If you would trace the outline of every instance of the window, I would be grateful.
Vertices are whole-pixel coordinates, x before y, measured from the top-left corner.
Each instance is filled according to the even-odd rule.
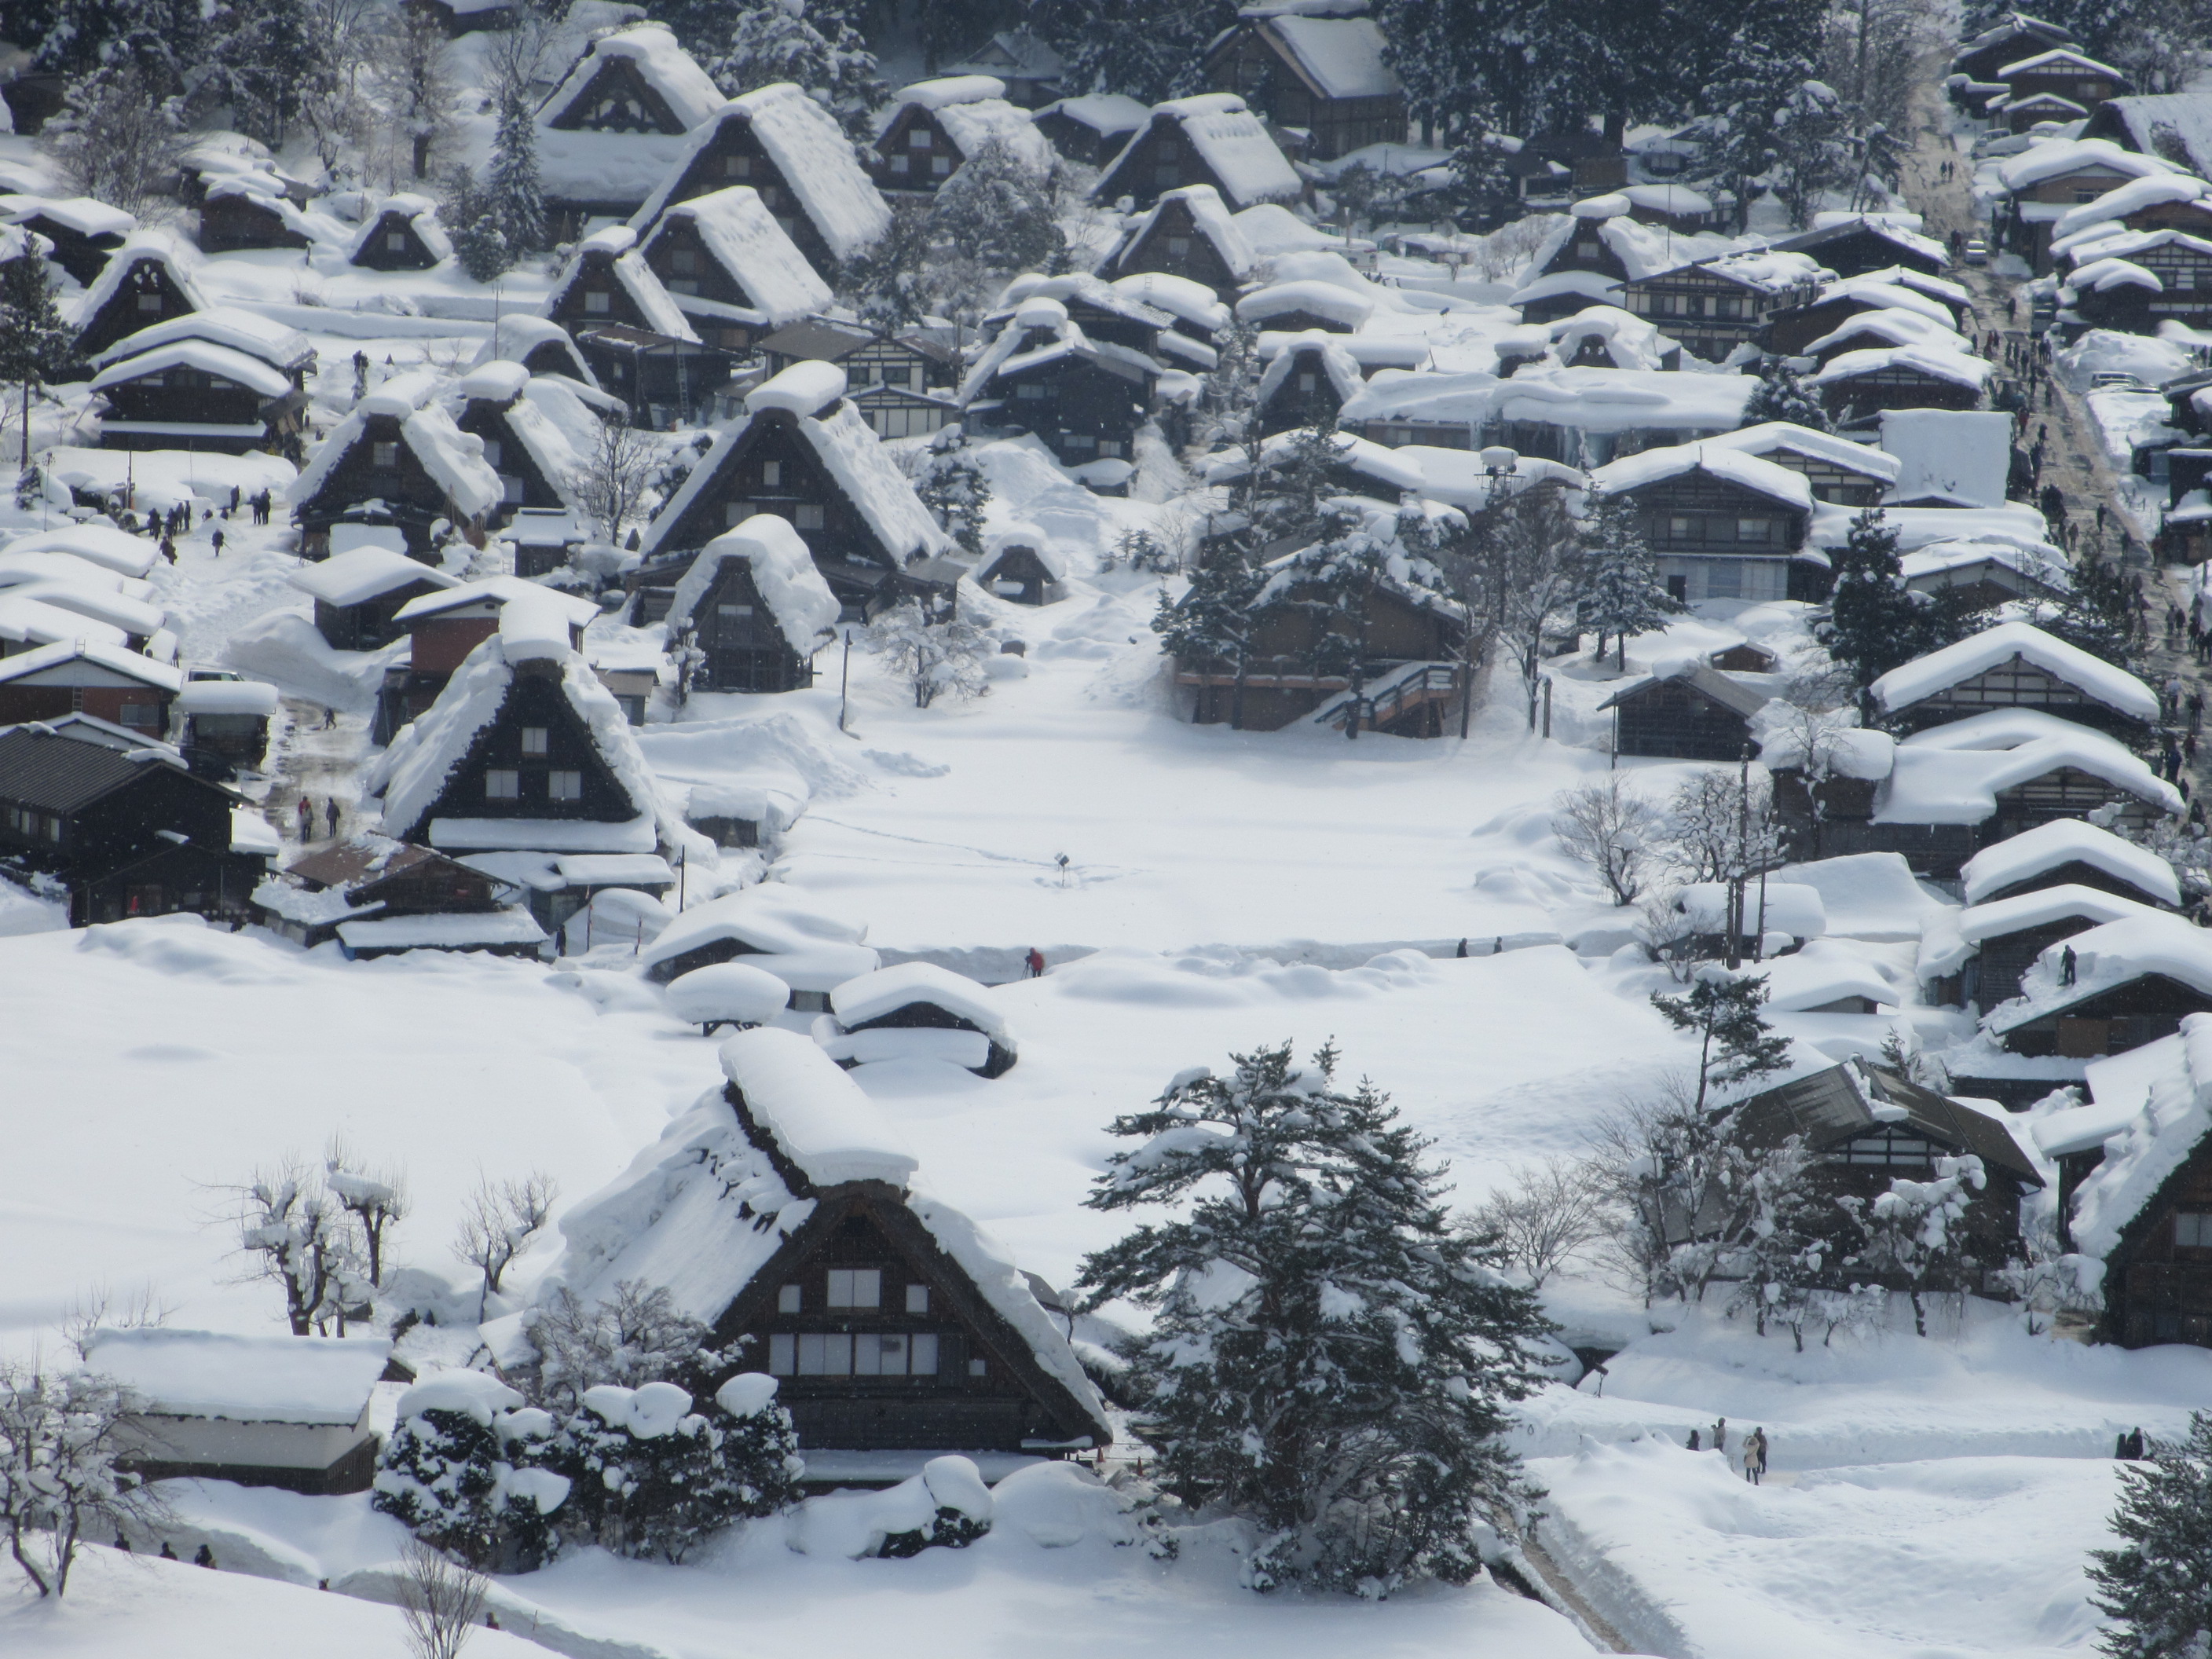
[[[1843,1148],[1844,1161],[1855,1165],[1923,1167],[1929,1164],[1933,1149],[1929,1143],[1917,1136],[1886,1126],[1852,1138]]]
[[[980,1356],[969,1359],[968,1374],[973,1377],[981,1377],[988,1375],[988,1366],[986,1359]]]
[[[589,290],[584,295],[584,308],[588,314],[608,314],[611,311],[611,295],[605,291]]]
[[[163,307],[159,293],[142,292],[136,295],[136,309],[142,313],[159,313]]]
[[[801,503],[795,506],[793,516],[795,528],[801,530],[820,530],[824,528],[824,509],[820,504]]]
[[[910,149],[929,149],[932,146],[932,135],[927,128],[918,125],[908,131],[907,143]]]
[[[583,793],[583,773],[579,769],[554,769],[548,773],[549,799],[558,801],[574,801],[580,799]]]
[[[395,231],[386,234],[385,240],[386,251],[395,253],[404,253],[406,250],[407,239],[404,232]]]
[[[696,251],[687,249],[678,249],[671,253],[671,270],[677,275],[695,275],[698,269]]]
[[[2178,1247],[2193,1249],[2212,1249],[2212,1212],[2178,1212],[2175,1217],[2175,1243]]]
[[[877,1269],[829,1269],[827,1274],[828,1289],[827,1305],[832,1308],[856,1308],[874,1309],[881,1304],[881,1271]]]
[[[907,1375],[908,1339],[904,1334],[868,1334],[855,1338],[855,1375]]]
[[[890,157],[889,167],[892,173],[904,176],[909,170],[909,163],[908,157],[902,153]]]
[[[207,378],[206,384],[210,390],[233,389],[233,382],[216,375],[210,374]]]
[[[520,771],[513,769],[491,769],[485,773],[486,798],[496,800],[515,800],[520,799]]]
[[[121,724],[131,726],[154,726],[156,723],[157,708],[155,704],[140,702],[126,702],[120,706]]]
[[[927,1333],[911,1335],[908,1340],[908,1374],[918,1376],[935,1376],[939,1368],[939,1338],[936,1334]]]
[[[1170,161],[1157,165],[1154,169],[1154,180],[1156,187],[1164,190],[1176,188],[1180,182],[1179,167],[1176,163]]]
[[[763,486],[771,488],[780,486],[781,468],[780,460],[766,460],[762,465],[761,471]]]
[[[1686,516],[1677,515],[1669,517],[1668,535],[1670,539],[1685,542],[1693,537],[1693,520]]]
[[[927,1314],[929,1310],[929,1291],[927,1285],[910,1285],[905,1290],[905,1310],[909,1314]]]
[[[526,757],[543,757],[548,753],[549,728],[542,726],[523,726],[520,732],[520,752]]]
[[[1024,381],[1017,385],[1016,394],[1018,399],[1039,400],[1048,396],[1048,388],[1040,382]]]
[[[951,159],[948,156],[939,155],[932,157],[931,168],[933,175],[941,178],[949,174],[951,170]]]
[[[1298,377],[1297,390],[1303,393],[1311,393],[1316,390],[1317,383],[1317,376],[1312,372],[1302,372]]]
[[[726,502],[725,510],[726,527],[735,527],[751,516],[751,508],[749,503],[742,499]]]
[[[732,604],[718,604],[717,615],[726,619],[750,618],[754,613],[754,607],[749,605]]]
[[[1097,451],[1102,458],[1121,458],[1124,446],[1119,440],[1099,439],[1097,442]]]
[[[510,505],[519,504],[523,501],[525,495],[525,487],[523,480],[514,475],[499,475],[502,493],[501,497],[503,503]]]
[[[398,465],[398,445],[396,441],[381,441],[372,444],[371,461],[373,467],[380,471],[395,469]]]
[[[796,1374],[802,1376],[844,1376],[852,1374],[853,1336],[842,1333],[806,1333],[798,1335]]]
[[[778,1312],[787,1314],[797,1313],[802,1310],[802,1289],[798,1284],[781,1285],[778,1294]]]
[[[779,1333],[770,1334],[769,1340],[769,1369],[771,1376],[786,1376],[794,1374],[796,1338],[793,1334]]]
[[[1582,258],[1594,258],[1599,256],[1599,246],[1595,240],[1588,239],[1577,241],[1575,257]]]
[[[751,174],[751,157],[744,155],[730,155],[724,158],[724,176],[733,178],[749,178]]]
[[[1740,517],[1736,522],[1736,539],[1741,542],[1763,542],[1770,538],[1771,521],[1765,518],[1751,517]]]
[[[1191,246],[1190,240],[1188,236],[1170,236],[1166,240],[1166,252],[1170,258],[1182,258],[1188,256]]]
[[[486,463],[495,469],[501,463],[501,445],[498,439],[487,438],[483,441],[483,457]]]

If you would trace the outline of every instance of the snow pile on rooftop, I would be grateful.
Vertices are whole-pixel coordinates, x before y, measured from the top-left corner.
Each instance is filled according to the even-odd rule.
[[[831,1008],[840,1023],[849,1030],[911,1005],[931,1004],[972,1024],[984,1035],[1004,1042],[1012,1040],[1005,1016],[981,983],[935,964],[917,960],[883,969],[844,982],[830,994]]]
[[[2168,912],[2146,911],[2101,924],[2045,948],[2022,978],[2021,996],[1994,1009],[1987,1018],[1988,1030],[1999,1034],[2150,974],[2170,979],[2212,997],[2212,934]],[[2063,957],[2070,951],[2076,971],[2069,983],[2063,970]]]
[[[1963,893],[1969,905],[1982,905],[1992,894],[2072,862],[2082,862],[2119,878],[2152,896],[2178,908],[2182,896],[2174,867],[2155,854],[2102,828],[2074,817],[2039,824],[1977,853],[1961,869]]]
[[[161,556],[157,546],[150,541],[105,524],[76,526],[16,536],[0,546],[5,553],[58,553],[75,556],[129,579],[143,579]]]
[[[1909,823],[1981,823],[1996,811],[1998,794],[2066,767],[2088,774],[2162,812],[2179,815],[2185,806],[2178,791],[2137,757],[2103,734],[2081,726],[2070,735],[2045,737],[1999,750],[1899,747],[1890,781],[1878,804],[1874,822]]]
[[[754,586],[792,650],[810,655],[835,629],[841,608],[799,534],[787,520],[772,514],[758,514],[711,541],[694,560],[676,586],[666,620],[673,629],[688,621],[719,578],[725,561],[742,560],[749,566]]]
[[[797,416],[817,416],[847,394],[848,382],[845,370],[836,363],[817,361],[796,362],[746,394],[744,404],[749,413],[768,409],[781,410]]]
[[[1816,939],[1827,931],[1827,917],[1820,891],[1813,886],[1771,879],[1750,890],[1743,920],[1747,935],[1760,925],[1762,900],[1765,931],[1785,933],[1801,939]],[[1687,884],[1675,894],[1673,907],[1689,934],[1717,935],[1729,932],[1728,916],[1735,890],[1727,883],[1702,882]]]
[[[761,969],[738,961],[708,964],[683,975],[670,982],[665,992],[671,1010],[685,1021],[702,1024],[729,1021],[751,1025],[765,1024],[788,1006],[792,989],[783,981]]]
[[[2081,919],[2092,927],[2137,915],[2162,914],[2146,902],[2077,884],[2069,883],[2021,893],[2005,899],[1966,908],[1956,918],[1957,931],[1963,942],[1977,945],[2030,928],[2046,927],[2063,921]]]
[[[866,932],[807,906],[772,885],[759,885],[696,904],[679,915],[641,955],[641,965],[647,969],[710,944],[728,939],[739,945],[757,959],[748,963],[790,982],[793,960],[838,973],[830,985],[795,985],[794,988],[830,990],[835,984],[873,970],[879,964],[875,952],[861,942]]]
[[[108,1376],[136,1392],[145,1411],[160,1414],[220,1418],[234,1420],[350,1425],[360,1419],[392,1352],[391,1341],[380,1339],[276,1335],[246,1336],[162,1328],[98,1330],[88,1340],[86,1368]]]
[[[444,589],[459,586],[459,579],[386,547],[365,544],[286,574],[289,583],[325,604],[342,608],[359,605],[393,590],[422,581]]]
[[[725,1073],[743,1097],[745,1116],[814,1187],[823,1188],[856,1181],[880,1181],[903,1190],[919,1162],[882,1110],[811,1039],[795,1032],[763,1026],[739,1033],[721,1045],[720,1058]]]
[[[2183,1017],[2179,1032],[2123,1058],[2136,1062],[2127,1071],[2150,1078],[2140,1097],[2107,1100],[2100,1085],[2110,1073],[2093,1063],[2091,1082],[2099,1109],[2136,1108],[2124,1127],[2104,1139],[2105,1158],[2075,1192],[2072,1231],[2077,1249],[2091,1257],[2106,1257],[2118,1245],[2123,1232],[2185,1163],[2212,1127],[2212,1015],[2195,1013]]]
[[[2159,720],[2160,706],[2157,694],[2136,678],[2028,623],[2014,622],[2001,624],[1905,664],[1876,679],[1869,690],[1874,702],[1892,714],[2018,658],[2077,689],[2098,702],[2149,724]]]
[[[748,322],[757,327],[777,328],[830,307],[832,292],[770,213],[756,189],[738,185],[697,197],[668,208],[646,243],[647,250],[671,226],[690,222],[711,255],[738,283],[750,306],[741,307],[689,295],[671,295],[678,308]]]
[[[515,594],[499,609],[498,635],[506,661],[511,665],[527,661],[563,659],[569,652],[571,637],[568,610],[550,590],[539,589]]]
[[[1907,501],[1930,495],[1974,507],[1995,507],[2005,502],[2012,456],[2013,416],[1999,411],[1964,411],[1915,409],[1886,410],[1881,415],[1881,448],[1899,459],[1902,467],[1893,493],[1897,499]]]
[[[1656,483],[1700,471],[1809,513],[1814,502],[1806,475],[1734,447],[1693,443],[1648,449],[1600,466],[1590,473],[1592,488],[1603,492],[1631,491]]]

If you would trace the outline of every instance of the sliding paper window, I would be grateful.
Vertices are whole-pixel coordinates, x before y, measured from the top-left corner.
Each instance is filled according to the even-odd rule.
[[[939,1340],[936,1334],[827,1333],[775,1334],[769,1335],[769,1371],[774,1376],[935,1376],[939,1368]]]

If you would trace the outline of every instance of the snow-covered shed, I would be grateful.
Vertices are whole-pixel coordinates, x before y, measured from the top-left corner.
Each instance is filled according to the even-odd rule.
[[[23,556],[23,566],[59,568],[54,574],[33,576],[21,566],[11,571],[0,556],[0,611],[21,620],[27,607],[36,615],[55,611],[70,612],[122,633],[122,644],[131,651],[146,651],[160,639],[159,652],[173,656],[174,635],[166,631],[167,613],[145,598],[122,591],[118,579],[96,580],[107,574],[63,556]],[[21,629],[25,638],[20,641],[8,636],[20,630],[0,624],[0,659],[14,654],[14,647],[27,648],[46,629]],[[95,580],[84,580],[68,568],[72,566]]]
[[[307,557],[321,557],[329,550],[331,527],[362,503],[380,502],[401,530],[410,553],[429,554],[441,521],[476,542],[481,539],[488,518],[503,499],[503,485],[483,457],[481,440],[462,432],[445,409],[431,399],[436,383],[428,370],[395,376],[369,392],[328,434],[285,491]]]
[[[207,303],[192,275],[198,257],[172,233],[159,228],[135,231],[116,249],[87,290],[76,312],[77,354],[88,359],[142,329],[207,308]]]
[[[397,733],[370,775],[370,791],[382,796],[382,830],[395,839],[422,842],[452,854],[515,850],[562,854],[652,854],[686,835],[665,803],[618,702],[573,646],[569,614],[556,592],[536,587],[509,598],[499,611],[498,631],[472,650],[428,711]]]
[[[2166,908],[2179,908],[2183,896],[2173,866],[2154,852],[2095,824],[2077,819],[2059,819],[2027,830],[1981,851],[1961,871],[1962,893],[1969,907],[1978,907],[2062,885],[2081,886]]]
[[[1754,745],[1752,720],[1769,700],[1767,694],[1701,662],[1684,659],[1624,685],[1598,706],[1600,712],[1612,711],[1615,719],[1613,752],[1617,755],[1735,763]]]
[[[336,939],[348,959],[367,959],[417,948],[477,951],[501,955],[536,955],[550,937],[528,910],[501,902],[510,886],[493,875],[423,846],[403,842],[374,831],[363,831],[305,854],[255,890],[253,900],[272,929],[310,948]]]
[[[1646,542],[1672,594],[1685,601],[1735,598],[1764,600],[1816,597],[1812,588],[1825,572],[1797,558],[1804,548],[1814,503],[1806,475],[1744,451],[1720,446],[1692,444],[1646,450],[1610,462],[1591,472],[1592,489],[1632,501]]]
[[[643,538],[648,560],[697,549],[758,514],[771,514],[792,522],[842,607],[856,617],[886,578],[917,556],[940,556],[951,544],[916,498],[911,484],[846,396],[846,374],[832,363],[795,363],[746,395],[744,413],[721,429],[714,444],[656,516]]]
[[[265,682],[205,678],[188,680],[181,689],[174,707],[180,718],[179,747],[190,768],[198,775],[228,781],[241,771],[257,771],[262,767],[279,701],[276,686]]]
[[[884,1060],[933,1060],[963,1067],[987,1078],[998,1078],[1014,1065],[1018,1051],[1005,1015],[981,984],[935,964],[917,960],[882,969],[843,982],[830,993],[830,1014],[817,1021],[815,1036],[830,1057],[845,1066]]]
[[[77,710],[140,732],[149,739],[158,739],[167,727],[171,706],[183,683],[179,669],[129,648],[119,630],[109,628],[110,639],[95,637],[99,624],[88,625],[85,617],[56,611],[52,638],[0,654],[0,725],[48,719]],[[17,608],[17,601],[0,598],[0,644],[9,644],[6,611]]]
[[[641,952],[641,965],[650,979],[665,983],[705,965],[740,958],[785,981],[793,990],[793,1006],[801,1012],[828,1012],[830,992],[846,981],[874,971],[880,964],[876,952],[864,943],[865,929],[803,906],[771,886],[755,886],[690,907]]]
[[[1250,278],[1260,258],[1213,185],[1200,184],[1163,192],[1153,207],[1132,224],[1123,241],[1101,269],[1115,280],[1141,273],[1161,273],[1201,283],[1217,295],[1235,290]]]
[[[1347,334],[1356,334],[1376,311],[1376,301],[1367,295],[1327,280],[1304,279],[1271,283],[1248,293],[1234,303],[1237,319],[1253,326],[1288,333],[1312,330]]]
[[[670,205],[735,185],[750,186],[815,270],[827,276],[878,241],[890,225],[890,209],[868,178],[837,120],[795,84],[778,82],[721,104],[693,131],[631,222],[643,234]]]
[[[272,173],[253,170],[210,176],[203,173],[196,240],[204,253],[265,249],[305,249],[314,245],[310,222],[289,197],[285,182]]]
[[[291,377],[258,356],[204,338],[183,337],[121,357],[95,372],[90,385],[106,406],[100,418],[100,444],[108,448],[175,450],[240,454],[259,449],[298,453],[308,398]]]
[[[690,135],[726,105],[722,93],[665,26],[641,22],[598,37],[590,42],[535,114],[536,149],[541,181],[556,235],[573,238],[588,216],[626,216],[637,210],[688,150]]]
[[[1851,315],[1829,333],[1808,342],[1802,353],[1823,368],[1846,351],[1918,343],[1950,352],[1971,352],[1971,344],[1953,328],[1908,307],[1892,307],[1868,309]]]
[[[2090,1060],[2084,1068],[2091,1103],[2037,1117],[2034,1139],[2059,1166],[2059,1227],[2062,1244],[2101,1265],[2100,1337],[2130,1348],[2175,1342],[2212,1347],[2212,1015],[2185,1015],[2174,1034],[2120,1055]]]
[[[1257,432],[1263,436],[1307,427],[1334,428],[1340,410],[1365,385],[1359,362],[1339,342],[1346,337],[1314,328],[1301,332],[1267,336],[1272,347],[1255,390],[1253,413]]]
[[[1054,166],[1054,151],[1028,110],[1007,100],[1006,82],[994,76],[964,73],[915,82],[897,92],[890,116],[880,125],[874,143],[873,180],[881,190],[932,196],[971,159],[995,143],[1012,162],[1042,179]]]
[[[1091,192],[1094,200],[1109,204],[1126,196],[1140,206],[1151,206],[1164,191],[1200,183],[1212,185],[1231,208],[1240,210],[1261,203],[1296,201],[1304,191],[1297,173],[1278,149],[1264,122],[1234,94],[1210,93],[1156,104],[1148,122],[1103,168]]]
[[[1137,431],[1152,411],[1163,369],[1158,361],[1138,347],[1092,334],[1065,300],[1039,294],[1023,299],[969,369],[959,392],[969,430],[993,436],[1036,435],[1062,464],[1072,468],[1128,459]]]
[[[520,363],[533,375],[568,377],[595,390],[598,380],[565,329],[551,319],[526,313],[509,313],[501,316],[471,367],[478,368],[490,362],[502,361]]]
[[[1208,46],[1202,65],[1206,79],[1214,88],[1242,95],[1275,129],[1305,135],[1303,160],[1332,161],[1372,145],[1405,142],[1408,125],[1403,89],[1388,59],[1388,41],[1363,0],[1277,0],[1239,7],[1237,22]]]
[[[376,651],[405,632],[395,621],[398,611],[414,599],[461,585],[459,579],[385,546],[362,545],[288,574],[287,580],[314,599],[316,629],[334,650]]]
[[[1883,411],[1908,409],[1974,410],[1981,407],[1997,371],[1986,359],[1935,343],[1910,343],[1863,348],[1841,352],[1804,381],[1842,429],[1875,427]]]
[[[1958,331],[1967,310],[1966,291],[1945,279],[1923,276],[1898,267],[1820,284],[1816,291],[1801,301],[1779,307],[1771,313],[1764,334],[1765,347],[1772,354],[1802,356],[1814,342],[1825,338],[1854,317],[1885,311],[1905,311],[1920,317],[1932,326]]]
[[[2032,708],[2130,738],[2139,738],[2161,717],[2158,694],[2136,677],[2027,623],[2011,622],[1999,624],[1893,669],[1871,684],[1868,695],[1887,720],[1915,731],[2005,708]]]
[[[68,889],[70,926],[83,927],[137,916],[190,912],[228,923],[250,920],[247,897],[262,878],[270,848],[265,838],[241,842],[233,814],[247,803],[232,790],[187,771],[178,751],[156,744],[127,750],[111,747],[94,732],[32,724],[0,730],[0,854],[21,869],[52,876]]]
[[[1061,99],[1036,109],[1035,125],[1064,160],[1086,166],[1099,166],[1118,154],[1132,136],[1146,127],[1152,115],[1147,105],[1122,94],[1107,93],[1085,94]]]
[[[366,1492],[373,1478],[378,1443],[369,1412],[373,1391],[391,1363],[392,1343],[380,1338],[232,1334],[161,1328],[94,1330],[86,1343],[85,1366],[130,1389],[137,1406],[125,1420],[125,1467],[151,1480],[198,1478],[319,1495]]]
[[[1107,1445],[1112,1437],[1103,1407],[1063,1332],[1039,1304],[1030,1281],[984,1232],[916,1182],[917,1160],[897,1130],[817,1045],[796,1032],[765,1027],[739,1033],[721,1045],[726,1086],[707,1096],[614,1182],[563,1217],[564,1252],[546,1283],[592,1303],[628,1280],[665,1288],[678,1310],[709,1324],[719,1345],[743,1345],[736,1368],[764,1370],[779,1379],[778,1400],[793,1415],[802,1449],[869,1453],[877,1463],[841,1459],[860,1479],[899,1479],[922,1455],[949,1449],[1052,1456]]]
[[[90,197],[61,198],[8,194],[0,196],[0,221],[46,240],[51,251],[46,256],[78,283],[88,287],[96,281],[113,253],[139,226],[135,216]]]
[[[1025,522],[1003,526],[985,535],[985,556],[973,573],[973,580],[988,592],[1017,604],[1040,605],[1051,603],[1064,596],[1067,568],[1065,555],[1040,527]]]
[[[833,294],[767,207],[756,187],[737,185],[670,205],[647,234],[640,252],[677,307],[702,336],[726,351],[747,352],[763,337],[831,306]]]
[[[785,518],[763,512],[708,542],[676,586],[666,620],[672,638],[688,633],[701,655],[692,679],[695,688],[712,691],[761,693],[801,690],[813,683],[812,656],[830,638],[840,614],[839,602],[819,572],[800,536]]]
[[[386,198],[367,217],[348,252],[348,264],[381,271],[427,270],[453,257],[453,245],[437,219],[437,204],[427,196],[404,192]]]

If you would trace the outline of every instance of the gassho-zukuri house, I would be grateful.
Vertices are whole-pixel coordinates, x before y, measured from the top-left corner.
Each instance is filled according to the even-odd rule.
[[[1060,1324],[1046,1311],[1032,1283],[978,1227],[916,1182],[918,1161],[877,1107],[816,1043],[797,1032],[766,1027],[740,1032],[721,1046],[726,1085],[706,1095],[617,1179],[563,1219],[568,1254],[547,1282],[590,1302],[629,1280],[666,1288],[678,1310],[709,1325],[718,1346],[737,1347],[731,1371],[764,1370],[777,1378],[813,1477],[884,1481],[914,1474],[919,1455],[955,1450],[981,1455],[988,1472],[1105,1446],[1112,1438],[1103,1403]]]

